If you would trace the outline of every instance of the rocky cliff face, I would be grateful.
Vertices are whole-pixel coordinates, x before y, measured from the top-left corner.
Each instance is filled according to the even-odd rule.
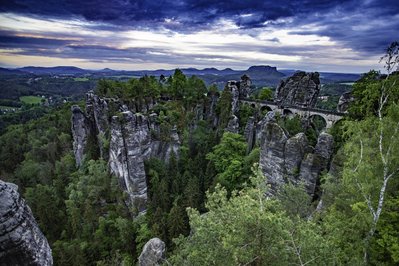
[[[145,207],[147,199],[147,192],[146,177],[144,167],[144,160],[151,158],[158,158],[167,162],[173,152],[178,156],[180,144],[180,139],[175,126],[168,132],[161,132],[157,114],[149,111],[152,103],[138,105],[137,103],[125,104],[116,99],[108,98],[101,98],[89,91],[86,100],[86,112],[84,112],[77,106],[72,106],[72,130],[74,142],[74,150],[77,166],[81,165],[84,157],[88,149],[99,151],[99,156],[108,161],[110,170],[114,174],[119,178],[120,184],[123,189],[129,196],[129,205],[135,214],[145,211]],[[214,97],[211,97],[209,109],[214,113],[215,105]],[[203,107],[199,107],[198,119],[205,118],[200,113]],[[210,120],[216,119],[211,115],[208,115]],[[112,113],[118,113],[118,116],[112,116]],[[132,110],[128,109],[131,104]],[[140,106],[144,109],[139,110]],[[88,147],[91,145],[96,147]]]
[[[308,193],[313,197],[317,189],[317,185],[319,181],[320,175],[323,171],[328,171],[333,151],[333,137],[329,134],[325,133],[321,133],[314,149],[308,145],[307,139],[304,133],[299,133],[294,136],[289,138],[286,132],[275,122],[269,121],[264,124],[262,130],[260,144],[261,151],[260,154],[260,166],[268,182],[271,186],[270,194],[275,194],[281,185],[288,182],[296,184],[302,183],[305,187]]]
[[[294,105],[302,107],[314,107],[320,90],[320,84],[319,75],[317,72],[311,73],[300,72],[296,72],[295,74],[284,81],[283,79],[277,88],[274,101],[281,105]]]
[[[17,191],[17,185],[4,182],[0,180],[0,265],[4,266],[15,265],[36,265],[44,266],[53,264],[51,250],[47,240],[38,227],[30,209],[26,204]]]
[[[72,126],[73,142],[73,148],[75,156],[76,164],[77,166],[81,166],[86,150],[89,138],[92,133],[92,127],[90,121],[86,116],[79,106],[72,106],[71,110],[72,112],[71,122]]]
[[[143,150],[145,145],[150,142],[149,131],[146,119],[141,115],[133,115],[130,111],[122,112],[122,117],[114,116],[111,123],[111,135],[109,159],[109,163],[110,171],[117,176],[123,189],[129,194],[130,204],[134,209],[135,213],[144,211],[147,198],[147,191],[146,178],[144,166]]]

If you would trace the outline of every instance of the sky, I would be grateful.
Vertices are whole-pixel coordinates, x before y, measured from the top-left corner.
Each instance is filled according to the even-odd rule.
[[[281,0],[265,1],[243,0],[218,1],[202,0],[154,0],[150,1],[114,0],[0,0],[0,66],[5,67],[70,65],[90,69],[99,69],[106,68],[132,70],[169,69],[190,67],[203,68],[207,67],[245,69],[252,65],[266,65],[275,66],[280,69],[297,69],[309,71],[319,71],[360,73],[375,69],[383,69],[379,60],[390,43],[399,39],[399,0],[325,0],[315,1],[305,0],[297,1]]]

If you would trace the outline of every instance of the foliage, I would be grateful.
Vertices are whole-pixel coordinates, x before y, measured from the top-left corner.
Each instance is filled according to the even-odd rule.
[[[265,87],[260,90],[257,98],[260,100],[266,100],[270,101],[273,100],[273,91],[269,88]]]
[[[179,249],[170,259],[172,264],[179,265],[284,265],[292,264],[307,265],[333,264],[333,257],[326,240],[320,234],[320,229],[315,222],[303,220],[291,220],[281,208],[278,201],[274,199],[268,199],[264,197],[263,177],[258,171],[255,178],[251,178],[256,188],[247,188],[238,194],[234,194],[228,199],[226,190],[218,185],[213,193],[208,193],[208,200],[207,204],[208,212],[204,215],[193,209],[189,209],[190,225],[193,233],[187,238],[181,237],[175,240]]]

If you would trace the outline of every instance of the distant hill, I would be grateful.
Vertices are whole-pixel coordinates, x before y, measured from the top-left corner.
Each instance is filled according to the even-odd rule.
[[[40,75],[47,74],[68,75],[72,75],[90,73],[93,71],[82,69],[77,67],[71,66],[67,66],[47,67],[41,67],[27,66],[29,67],[24,67],[16,69],[17,70],[34,74]]]
[[[230,80],[239,80],[242,75],[246,74],[251,78],[253,85],[260,87],[265,86],[276,87],[279,83],[281,79],[290,76],[298,70],[279,70],[275,67],[263,65],[249,67],[247,70],[235,70],[228,68],[221,70],[214,68],[206,68],[202,69],[192,68],[181,68],[182,72],[188,76],[196,75],[205,81],[206,85],[215,84],[220,88],[223,88],[226,82]],[[175,69],[141,70],[137,71],[115,70],[107,68],[100,70],[88,70],[72,66],[40,67],[29,66],[15,69],[0,68],[0,74],[7,75],[27,74],[40,76],[41,75],[60,75],[80,77],[81,76],[87,76],[94,79],[103,78],[112,78],[127,79],[131,77],[140,77],[146,75],[159,77],[160,75],[169,76],[174,73]],[[323,72],[319,72],[322,83],[327,84],[331,83],[352,82],[360,78],[360,74]]]
[[[3,75],[23,75],[27,74],[26,72],[14,69],[1,68],[0,66],[0,74]]]

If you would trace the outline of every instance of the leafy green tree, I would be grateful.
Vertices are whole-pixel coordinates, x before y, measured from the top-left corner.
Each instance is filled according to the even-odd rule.
[[[273,100],[273,92],[270,88],[264,87],[259,91],[258,98],[260,100],[266,100],[270,101]]]
[[[213,151],[207,154],[206,158],[212,162],[215,166],[215,168],[218,173],[216,177],[216,181],[226,187],[229,192],[240,186],[244,181],[245,176],[243,172],[244,168],[243,162],[245,157],[246,153],[247,146],[245,140],[241,135],[229,132],[225,132],[222,137],[220,143],[213,148]]]
[[[333,252],[329,248],[329,242],[322,237],[320,227],[312,221],[300,220],[294,223],[280,208],[277,200],[264,197],[265,187],[264,178],[259,171],[252,180],[255,187],[245,189],[239,193],[235,193],[228,199],[226,190],[218,185],[213,193],[208,193],[208,200],[206,205],[208,212],[204,215],[193,209],[188,209],[192,234],[188,237],[181,237],[175,240],[178,248],[170,260],[171,264],[180,265],[287,265],[291,264],[304,265],[334,264]]]

